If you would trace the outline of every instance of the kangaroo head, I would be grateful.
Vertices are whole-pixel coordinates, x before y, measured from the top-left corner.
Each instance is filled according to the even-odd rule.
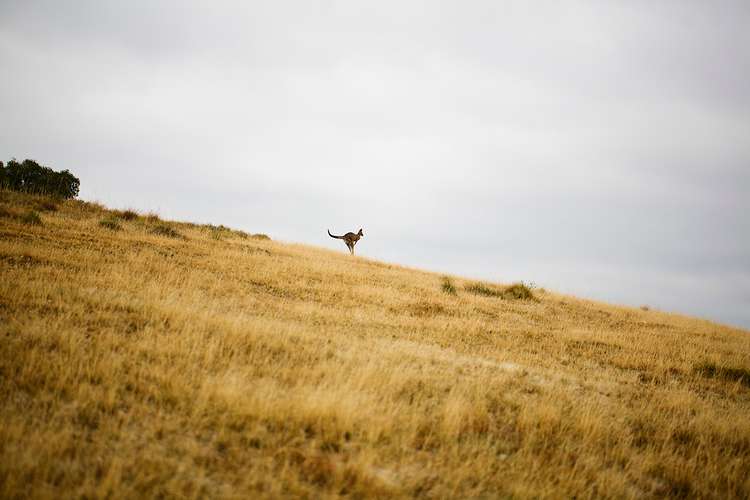
[[[364,236],[362,229],[360,228],[357,234],[361,237],[362,236]]]

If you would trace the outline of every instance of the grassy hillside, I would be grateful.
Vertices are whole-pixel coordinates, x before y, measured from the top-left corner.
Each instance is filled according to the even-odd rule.
[[[530,299],[522,287],[480,284],[348,255],[300,245],[283,244],[223,228],[174,223],[77,201],[61,202],[0,191],[0,497],[136,497],[161,495],[194,497],[379,496],[454,497],[750,497],[750,333],[682,316],[607,305],[535,289]],[[357,248],[366,253],[367,238]]]

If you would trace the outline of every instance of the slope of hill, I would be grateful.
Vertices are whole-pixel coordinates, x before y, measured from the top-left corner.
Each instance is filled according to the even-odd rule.
[[[750,497],[750,336],[747,332],[681,316],[606,305],[537,289],[531,299],[518,299],[498,285],[474,283],[307,246],[280,243],[221,228],[169,222],[78,201],[61,202],[0,191],[0,497],[144,496],[229,497],[333,496],[516,497]]]

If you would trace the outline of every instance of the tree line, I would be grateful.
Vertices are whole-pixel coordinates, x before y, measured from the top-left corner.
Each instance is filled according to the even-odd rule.
[[[0,160],[0,188],[36,194],[43,194],[61,197],[67,199],[76,197],[79,192],[80,180],[67,170],[57,172],[48,167],[40,165],[36,162],[29,159],[19,162],[14,158],[5,165]]]

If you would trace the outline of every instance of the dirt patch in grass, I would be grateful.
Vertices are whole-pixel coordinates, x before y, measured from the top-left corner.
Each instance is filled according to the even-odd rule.
[[[429,317],[447,313],[446,310],[442,305],[425,301],[421,301],[416,303],[410,304],[404,309],[411,315],[419,317]]]

